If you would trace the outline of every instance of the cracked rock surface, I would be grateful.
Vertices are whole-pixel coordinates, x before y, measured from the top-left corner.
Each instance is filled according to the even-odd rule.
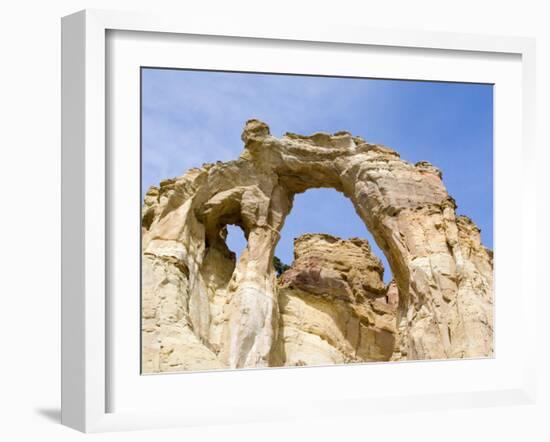
[[[313,365],[371,361],[489,357],[493,354],[492,252],[481,244],[479,230],[469,218],[456,215],[456,206],[443,185],[441,171],[427,162],[412,164],[402,160],[393,149],[369,143],[348,133],[272,136],[266,123],[250,119],[243,130],[244,150],[237,160],[204,165],[177,178],[164,180],[146,193],[142,210],[142,369],[144,373],[250,367]],[[286,217],[292,209],[294,195],[318,187],[334,188],[352,201],[356,211],[388,259],[395,280],[387,286],[382,283],[383,267],[365,239],[342,239],[323,234],[307,234],[295,240],[295,259],[291,267],[278,279],[273,264],[273,254]],[[228,224],[242,227],[248,244],[238,261],[225,242]]]

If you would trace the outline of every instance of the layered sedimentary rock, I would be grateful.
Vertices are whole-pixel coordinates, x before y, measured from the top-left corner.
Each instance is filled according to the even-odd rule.
[[[455,215],[456,206],[443,185],[441,171],[425,161],[414,165],[402,160],[394,150],[370,143],[349,133],[271,136],[267,124],[250,119],[243,130],[244,151],[236,161],[208,164],[150,189],[144,200],[142,223],[142,368],[145,373],[170,371],[408,359],[459,358],[492,356],[493,347],[492,288],[492,253],[481,245],[479,231],[469,219]],[[272,262],[279,233],[292,206],[294,195],[319,186],[334,188],[352,201],[358,214],[389,261],[396,282],[386,288],[382,284],[377,261],[363,240],[343,241],[323,235],[304,236],[296,242],[296,261],[278,282]],[[238,261],[225,243],[227,224],[239,225],[245,233],[248,245]],[[335,241],[342,256],[363,256],[352,265],[328,255],[330,241]],[[318,322],[298,322],[305,311],[318,316]]]
[[[395,345],[397,329],[396,325],[397,297],[389,298],[383,280],[384,269],[380,260],[373,254],[367,241],[359,238],[346,240],[323,234],[308,234],[295,239],[295,259],[291,267],[280,277],[278,287],[279,317],[279,330],[278,341],[273,351],[273,365],[320,365],[372,361],[382,361],[391,359]]]

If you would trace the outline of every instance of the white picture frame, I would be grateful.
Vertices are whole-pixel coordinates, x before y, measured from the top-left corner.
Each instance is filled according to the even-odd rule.
[[[392,411],[414,409],[432,409],[530,403],[535,400],[535,324],[521,316],[525,347],[517,356],[521,370],[506,386],[484,389],[479,386],[454,393],[430,391],[426,394],[390,394],[373,399],[360,393],[353,397],[333,395],[326,398],[312,398],[309,407],[274,404],[258,406],[251,397],[235,397],[224,403],[234,408],[225,413],[207,413],[199,406],[193,411],[173,408],[132,411],[112,411],[109,403],[112,355],[108,337],[113,320],[109,298],[109,251],[111,215],[108,208],[110,203],[108,137],[106,122],[109,118],[107,65],[109,53],[106,39],[109,32],[150,32],[172,35],[212,36],[296,42],[378,47],[381,51],[391,48],[436,50],[442,53],[470,53],[481,59],[489,54],[505,54],[517,56],[521,64],[521,120],[514,122],[521,128],[518,152],[522,162],[524,177],[520,193],[522,208],[520,249],[523,276],[528,270],[527,257],[535,255],[535,209],[534,174],[528,173],[534,166],[535,42],[527,38],[381,30],[365,28],[299,26],[263,23],[212,22],[207,20],[110,11],[86,10],[63,18],[62,25],[62,424],[87,432],[209,424],[214,420],[219,423],[247,422],[288,418],[370,413],[374,410]],[[521,306],[535,305],[536,288],[534,278],[522,277],[521,282]],[[246,385],[246,377],[256,386],[265,381],[257,371],[239,372],[240,386]],[[302,370],[283,370],[286,379],[295,378],[307,383]],[[214,374],[205,373],[193,379],[194,383],[208,383]],[[226,375],[235,377],[235,372],[216,373],[216,382],[223,383]],[[174,383],[175,376],[164,376],[163,384]],[[370,368],[352,367],[355,372]],[[375,370],[385,370],[379,364]]]

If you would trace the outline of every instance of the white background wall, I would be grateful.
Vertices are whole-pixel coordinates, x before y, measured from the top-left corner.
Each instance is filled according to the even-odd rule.
[[[252,20],[312,21],[321,26],[342,23],[380,27],[534,36],[538,38],[538,129],[540,157],[538,164],[540,202],[548,196],[547,126],[550,121],[550,13],[545,10],[545,2],[528,0],[510,2],[471,0],[448,2],[433,0],[356,1],[348,0],[310,2],[294,0],[171,1],[115,0],[63,0],[51,1],[14,0],[4,3],[0,15],[0,199],[0,331],[0,440],[82,440],[86,436],[59,426],[60,283],[60,17],[83,8],[104,8],[128,10],[167,10],[182,14],[211,14],[231,19],[232,15],[247,16]],[[533,307],[533,315],[539,315],[540,374],[540,404],[532,406],[369,416],[361,420],[349,419],[176,430],[167,430],[95,435],[93,440],[146,440],[175,438],[188,441],[231,440],[368,440],[443,440],[447,441],[488,440],[550,440],[550,386],[549,329],[544,321],[549,305],[543,266],[548,260],[543,252],[550,249],[543,223],[539,222],[539,257],[533,257],[533,278],[539,272],[539,304]],[[547,220],[547,209],[540,207],[539,220]],[[519,210],[514,201],[510,201],[510,210]]]

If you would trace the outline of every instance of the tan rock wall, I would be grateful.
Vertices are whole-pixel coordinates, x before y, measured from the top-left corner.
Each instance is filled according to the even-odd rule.
[[[383,266],[379,259],[374,256],[367,241],[357,238],[346,240],[323,234],[304,235],[295,241],[295,259],[292,266],[279,278],[279,339],[273,352],[278,365],[322,365],[344,363],[389,360],[393,353],[397,334],[396,320],[397,302],[389,303],[386,287],[383,282]]]

